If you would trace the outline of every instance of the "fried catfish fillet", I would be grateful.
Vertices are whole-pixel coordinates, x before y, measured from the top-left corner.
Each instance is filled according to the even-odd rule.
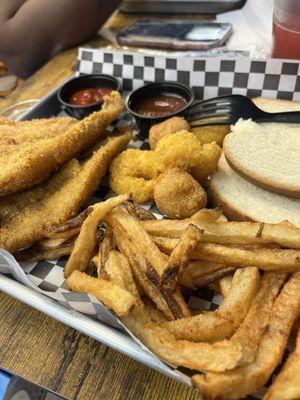
[[[50,139],[63,134],[70,128],[78,123],[77,119],[69,118],[37,119],[30,121],[14,121],[4,118],[0,118],[0,157],[7,155],[13,152],[18,151],[28,144],[37,145],[40,140],[45,139]]]
[[[130,130],[125,133],[114,137],[110,137],[94,148],[92,153],[83,162],[77,159],[73,159],[67,163],[64,167],[47,181],[25,192],[19,194],[15,194],[5,198],[0,201],[0,247],[1,247],[13,253],[32,244],[36,241],[42,239],[47,228],[63,223],[78,214],[80,208],[97,188],[111,161],[117,154],[125,148],[132,136]]]
[[[36,184],[43,182],[54,172],[71,159],[104,138],[105,129],[123,110],[123,102],[121,96],[118,92],[112,92],[105,100],[101,110],[94,113],[81,121],[62,119],[20,122],[12,122],[4,119],[0,119],[0,196],[4,196],[30,189]]]

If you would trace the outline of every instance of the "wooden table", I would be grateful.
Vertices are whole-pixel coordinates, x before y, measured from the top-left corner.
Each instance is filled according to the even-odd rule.
[[[199,395],[194,391],[152,370],[76,331],[0,292],[0,367],[60,394],[70,399],[100,400],[134,399],[155,400],[187,400],[200,399]],[[75,60],[77,49],[71,49],[55,57],[7,98],[0,101],[0,112],[8,107],[21,101],[41,98],[72,74]],[[129,24],[135,17],[118,14],[109,23],[109,27],[118,28]],[[88,44],[92,46],[101,46],[107,44],[102,39],[96,39]]]

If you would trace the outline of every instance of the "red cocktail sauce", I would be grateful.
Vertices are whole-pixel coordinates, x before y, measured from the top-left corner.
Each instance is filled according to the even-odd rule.
[[[187,105],[187,101],[182,97],[176,95],[170,94],[155,94],[139,102],[139,103],[135,108],[136,112],[146,117],[158,117],[167,115],[181,110]]]
[[[88,88],[79,90],[75,92],[70,96],[69,103],[76,106],[83,106],[90,105],[96,103],[101,103],[104,101],[103,98],[105,95],[109,95],[113,90],[112,88],[108,87],[101,87],[97,88]]]

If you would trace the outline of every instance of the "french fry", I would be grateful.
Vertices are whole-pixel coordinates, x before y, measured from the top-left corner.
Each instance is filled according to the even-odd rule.
[[[166,258],[161,252],[155,244],[149,235],[144,229],[142,225],[142,221],[136,221],[133,217],[123,210],[119,208],[112,211],[107,217],[107,221],[113,226],[117,224],[121,226],[129,240],[133,242],[135,246],[137,251],[143,255],[148,263],[152,266],[155,272],[160,276],[163,274],[166,262]]]
[[[116,250],[112,250],[109,254],[107,260],[105,264],[105,270],[108,276],[109,280],[133,294],[136,298],[140,298],[139,292],[135,283],[129,263],[125,256]]]
[[[116,313],[119,317],[126,315],[137,302],[137,299],[130,292],[111,282],[106,280],[92,277],[83,272],[75,270],[69,276],[66,280],[67,284],[72,291],[79,292],[85,292],[91,294],[107,307]]]
[[[230,274],[235,271],[235,268],[233,267],[226,267],[219,269],[212,273],[206,275],[200,278],[200,277],[194,282],[195,286],[193,287],[196,287],[200,288],[204,286],[210,285],[212,284],[221,278],[226,276],[226,275]]]
[[[162,275],[160,279],[160,283],[161,287],[173,293],[177,290],[177,282],[181,277],[189,262],[191,253],[195,248],[197,244],[201,241],[202,232],[194,225],[190,224],[183,233],[172,252],[169,258],[168,262]]]
[[[227,246],[213,243],[199,243],[192,253],[191,258],[195,260],[209,260],[209,261],[237,267],[254,266],[259,266],[260,269],[267,270],[274,270],[288,272],[286,271],[293,272],[300,270],[300,251],[288,249],[289,250],[262,248],[243,248]],[[158,245],[161,250],[170,254],[175,247],[179,239],[171,238],[153,237],[154,242]]]
[[[232,346],[226,341],[211,344],[206,342],[198,343],[191,342],[187,340],[177,340],[171,332],[159,324],[148,322],[147,313],[145,307],[138,306],[133,308],[129,314],[122,318],[123,322],[132,333],[137,337],[152,351],[159,357],[165,361],[178,366],[183,366],[192,369],[223,371],[233,368],[241,357],[241,348]]]
[[[28,248],[22,250],[14,254],[18,261],[24,261],[31,262],[43,260],[55,260],[63,256],[71,254],[74,244],[76,237],[72,237],[67,239],[45,239],[36,243]]]
[[[266,328],[269,322],[273,305],[287,275],[269,272],[266,272],[262,280],[260,288],[251,305],[246,317],[231,339],[231,343],[236,343],[242,346],[243,358],[238,362],[240,366],[249,364],[255,360],[261,339]]]
[[[285,363],[281,371],[277,376],[265,395],[263,400],[293,400],[300,399],[300,335],[300,331],[299,329],[298,334],[296,347],[293,353],[291,353],[288,359]]]
[[[75,242],[73,250],[66,265],[64,272],[65,279],[75,270],[84,271],[87,267],[95,249],[97,240],[96,233],[99,222],[105,218],[106,214],[110,212],[112,208],[116,207],[121,204],[129,198],[129,194],[125,194],[107,200],[104,202],[93,205],[93,210],[84,221],[81,227],[79,235]]]
[[[175,321],[166,322],[164,326],[172,332],[177,339],[184,339],[196,342],[201,341],[207,341],[211,342],[224,339],[230,337],[242,322],[246,316],[256,295],[259,288],[260,278],[257,268],[246,268],[244,269],[238,269],[235,273],[232,280],[232,286],[230,291],[217,310],[203,314],[187,318],[180,319]]]
[[[115,240],[120,251],[126,257],[130,264],[134,277],[142,288],[146,295],[155,303],[157,307],[165,316],[169,320],[174,319],[172,312],[156,286],[151,282],[144,270],[143,267],[146,268],[144,261],[139,259],[138,254],[134,249],[132,245],[115,224],[113,229]]]
[[[145,297],[144,296],[143,301],[144,305],[150,317],[153,322],[161,322],[166,321],[166,319],[162,312],[160,312],[156,306],[149,298]]]
[[[124,203],[125,208],[129,214],[138,220],[156,220],[156,218],[154,215],[154,214],[138,205],[133,203],[132,201],[128,201]]]
[[[225,264],[211,263],[210,262],[197,260],[198,261],[192,260],[194,261],[190,261],[186,269],[181,277],[179,281],[180,285],[187,288],[194,288],[201,284],[205,280],[207,276],[212,276],[217,273],[217,271],[223,270],[228,267]]]
[[[89,206],[77,216],[63,224],[58,226],[50,227],[46,228],[45,237],[48,238],[54,239],[65,238],[63,239],[70,238],[76,236],[79,232],[82,225],[84,221],[91,212],[92,212],[93,208]]]
[[[97,273],[99,278],[107,279],[107,275],[105,267],[108,257],[114,246],[113,241],[113,234],[111,230],[107,228],[106,231],[104,239],[102,241],[99,246],[99,253],[98,258]]]
[[[142,269],[142,273],[146,275],[154,285],[158,288],[169,307],[174,317],[179,318],[191,315],[190,311],[183,298],[179,290],[172,294],[160,287],[160,279],[166,264],[166,256],[162,253],[159,250],[150,237],[141,226],[139,221],[136,220],[122,209],[114,209],[107,217],[108,223],[114,228],[118,227],[119,231],[127,240],[127,249],[131,248],[131,258],[126,252],[126,246],[123,245],[122,250],[130,262],[136,263],[136,268]],[[168,319],[165,308],[164,311],[151,296],[151,298]]]
[[[259,390],[267,381],[280,361],[287,343],[288,338],[294,323],[299,316],[300,302],[300,273],[296,272],[292,276],[284,286],[274,304],[267,330],[265,332],[259,347],[257,356],[254,362],[246,366],[236,368],[232,370],[221,373],[214,373],[210,372],[204,375],[193,375],[192,382],[197,389],[202,393],[205,398],[234,400],[243,398],[254,391]]]
[[[164,314],[167,319],[179,318],[183,316],[187,316],[191,315],[189,310],[182,297],[181,293],[178,291],[172,295],[167,292],[160,291],[158,288],[160,279],[156,272],[151,267],[143,255],[144,254],[139,253],[135,245],[126,236],[126,232],[122,231],[122,228],[116,226],[114,221],[114,230],[117,243],[120,249],[130,262],[133,271],[140,284],[145,292],[149,297]]]
[[[222,295],[224,298],[228,296],[230,292],[232,285],[233,279],[233,275],[230,274],[230,275],[223,276],[223,277],[219,279],[219,285],[220,291]]]
[[[211,243],[200,243],[196,248],[192,254],[191,258],[204,260],[208,259],[212,262],[219,262],[236,267],[257,266],[266,271],[273,271],[294,272],[300,270],[300,250],[295,250],[267,249],[261,248],[253,249],[237,248]]]
[[[198,223],[205,222],[214,222],[218,220],[222,215],[222,208],[218,207],[219,208],[211,209],[202,209],[198,210],[195,214],[192,215],[190,219],[195,222],[200,222]]]
[[[128,201],[129,195],[124,195],[93,206],[63,226],[58,227],[48,234],[55,239],[47,239],[36,245],[42,246],[41,254],[50,251],[67,250],[68,242],[74,242],[75,235],[79,233],[65,271],[66,281],[71,290],[90,293],[119,316],[128,329],[159,357],[170,364],[196,370],[207,371],[205,375],[199,373],[192,378],[193,383],[207,399],[239,399],[260,388],[264,385],[281,359],[290,331],[300,312],[300,230],[288,223],[274,224],[223,221],[222,209],[201,210],[187,220],[156,220],[152,214]],[[289,359],[278,378],[266,395],[264,400],[282,399],[291,400],[300,394],[297,371],[299,362],[300,333],[297,349]],[[185,302],[179,287],[190,289],[207,285],[217,282],[217,289],[224,296],[221,304],[216,311],[191,311]],[[95,252],[98,242],[99,221],[107,225],[106,236],[102,241],[96,256]],[[88,271],[89,264],[98,267],[98,279],[79,271]],[[285,285],[285,279],[290,271],[292,275]],[[286,391],[286,383],[291,387],[291,391]],[[259,269],[265,272],[260,278]],[[124,204],[125,209],[117,206]]]
[[[223,214],[221,215],[220,216],[216,221],[217,222],[228,222],[228,218],[224,215]]]
[[[194,221],[193,223],[200,229],[204,231],[203,236],[203,241],[224,244],[263,244],[274,243],[282,247],[296,249],[300,249],[300,228],[296,228],[292,224],[285,222],[277,224],[269,224],[249,222],[204,222]],[[170,220],[165,219],[153,221],[142,221],[141,224],[148,233],[153,236],[161,236],[179,238],[183,232],[191,222],[191,219],[183,220]]]

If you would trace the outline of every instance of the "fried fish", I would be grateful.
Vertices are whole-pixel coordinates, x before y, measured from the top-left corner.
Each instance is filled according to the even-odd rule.
[[[24,148],[24,145],[32,144],[33,145],[38,145],[38,142],[43,139],[51,139],[64,133],[78,122],[75,118],[70,118],[37,119],[30,121],[15,121],[4,118],[0,118],[0,157],[4,156]]]
[[[47,181],[29,190],[19,194],[12,195],[0,200],[0,247],[1,247],[13,253],[21,249],[29,246],[44,237],[44,232],[51,227],[65,222],[69,219],[77,215],[81,207],[88,199],[97,188],[111,161],[117,154],[125,148],[131,138],[131,131],[128,131],[121,135],[110,137],[100,144],[96,146],[84,160],[73,159],[66,164],[60,171],[55,174]]]
[[[121,96],[118,92],[112,92],[105,100],[101,110],[92,114],[81,121],[63,118],[22,122],[14,122],[4,119],[0,119],[0,196],[5,196],[32,188],[35,185],[44,181],[64,164],[104,138],[106,128],[123,111],[123,102]]]

